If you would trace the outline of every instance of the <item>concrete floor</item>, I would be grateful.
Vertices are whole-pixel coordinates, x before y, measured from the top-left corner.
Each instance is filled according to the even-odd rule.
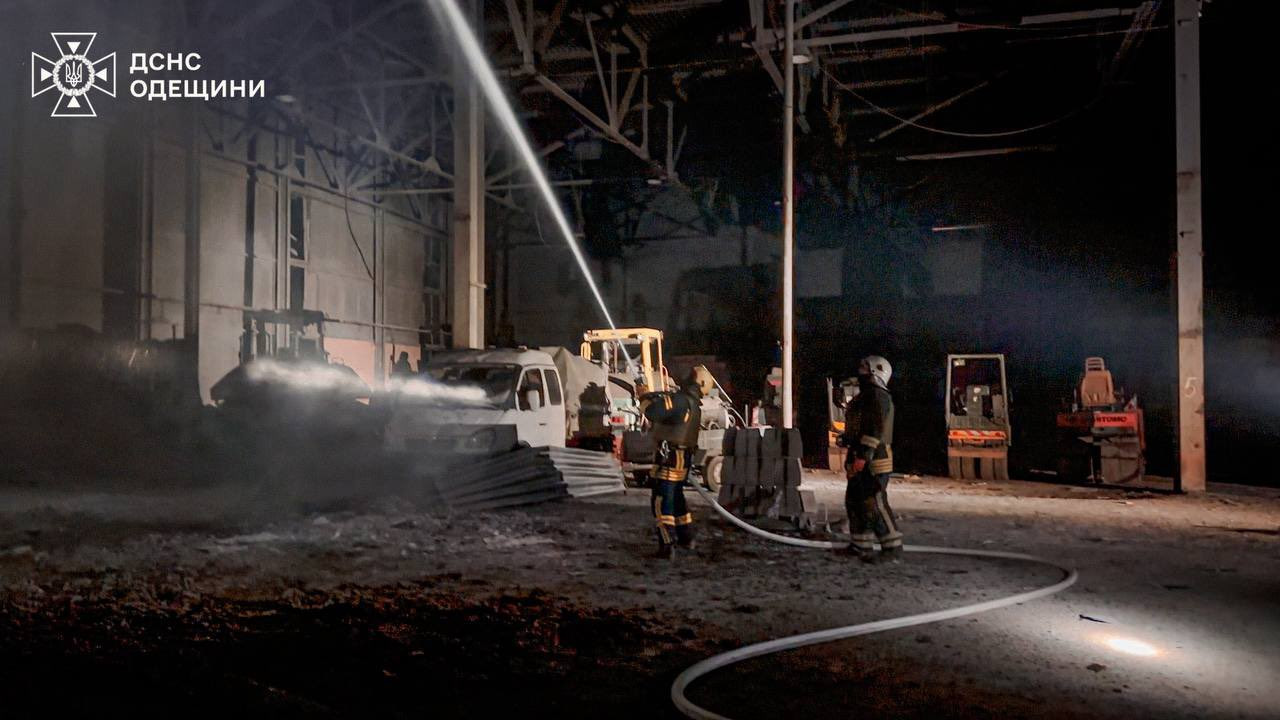
[[[394,498],[359,503],[341,511],[248,518],[231,487],[180,495],[37,491],[0,488],[0,700],[20,715],[93,708],[350,716],[370,713],[451,716],[514,710],[538,717],[670,716],[666,687],[677,672],[703,656],[734,646],[779,636],[977,601],[1053,582],[1052,571],[1013,563],[911,555],[902,566],[868,567],[828,553],[768,545],[709,517],[711,511],[690,495],[702,532],[698,551],[671,564],[653,560],[646,492],[457,518],[429,516]],[[709,677],[690,691],[694,701],[735,718],[869,711],[896,717],[1276,717],[1280,688],[1280,493],[1231,487],[1199,498],[1028,483],[974,483],[904,477],[890,487],[908,542],[1014,550],[1052,557],[1080,569],[1080,583],[1059,596],[978,616],[759,659]],[[843,482],[829,473],[810,473],[805,482],[838,515]],[[1154,656],[1125,653],[1135,641]]]

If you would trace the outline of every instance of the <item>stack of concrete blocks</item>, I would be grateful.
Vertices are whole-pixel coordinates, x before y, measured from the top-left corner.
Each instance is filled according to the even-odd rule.
[[[799,519],[805,512],[806,508],[800,489],[802,476],[801,459],[803,452],[800,432],[795,429],[761,428],[731,428],[725,431],[719,502],[743,517],[766,517]]]

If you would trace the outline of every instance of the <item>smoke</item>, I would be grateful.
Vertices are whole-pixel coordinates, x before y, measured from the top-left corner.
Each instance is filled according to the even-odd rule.
[[[448,384],[436,381],[428,377],[421,376],[409,378],[393,378],[386,383],[388,391],[406,398],[453,405],[487,407],[491,405],[484,390],[478,386]]]
[[[258,359],[245,366],[246,379],[254,383],[267,383],[297,391],[337,395],[355,398],[371,396],[372,392],[367,384],[349,368],[341,365],[313,363],[293,363],[267,359]],[[484,389],[478,386],[440,382],[428,376],[392,377],[386,384],[386,393],[408,399],[443,405],[478,407],[491,406]]]
[[[255,383],[266,383],[283,386],[293,390],[339,394],[355,397],[366,397],[370,395],[370,388],[352,371],[342,366],[316,363],[286,363],[268,359],[259,359],[245,365],[245,373],[248,380]]]

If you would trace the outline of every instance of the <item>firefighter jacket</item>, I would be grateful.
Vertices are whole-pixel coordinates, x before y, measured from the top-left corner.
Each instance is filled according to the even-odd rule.
[[[645,406],[644,413],[651,425],[651,434],[656,441],[666,441],[680,448],[693,449],[697,444],[701,421],[701,412],[699,399],[683,391],[677,392],[650,392],[641,398]]]
[[[858,455],[868,462],[869,470],[872,475],[886,474],[892,471],[892,446],[894,423],[894,407],[892,397],[888,390],[873,383],[865,383],[857,402],[858,430],[857,444],[853,446]]]

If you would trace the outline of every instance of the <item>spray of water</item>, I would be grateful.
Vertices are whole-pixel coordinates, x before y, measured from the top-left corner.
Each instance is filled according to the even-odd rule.
[[[476,36],[456,0],[423,0],[441,25],[451,31],[499,123],[511,140],[529,171],[567,245],[570,249],[608,325],[613,329],[617,328],[568,221],[539,161]],[[626,358],[628,367],[634,367],[628,351],[619,343]]]
[[[335,365],[315,363],[289,363],[260,358],[244,367],[249,382],[270,384],[298,391],[321,393],[333,393],[350,397],[368,397],[371,393],[369,386],[349,369]],[[406,398],[450,405],[485,407],[490,404],[484,389],[478,386],[446,384],[423,375],[410,377],[394,377],[387,381],[386,392]]]

